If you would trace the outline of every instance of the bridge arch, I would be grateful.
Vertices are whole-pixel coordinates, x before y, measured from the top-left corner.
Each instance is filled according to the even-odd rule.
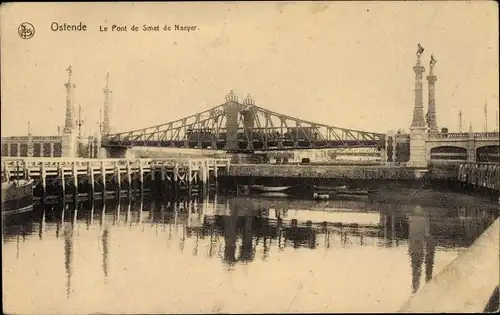
[[[500,162],[500,145],[484,145],[486,146],[481,146],[477,148],[476,149],[476,162],[485,162],[496,163]]]
[[[436,164],[449,163],[466,162],[468,153],[466,148],[455,146],[439,146],[430,149],[430,158],[432,163]]]

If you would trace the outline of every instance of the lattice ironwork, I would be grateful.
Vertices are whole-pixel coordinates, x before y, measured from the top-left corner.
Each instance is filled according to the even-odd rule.
[[[194,115],[163,124],[133,131],[111,134],[103,141],[103,146],[118,146],[122,147],[147,146],[185,148],[199,148],[235,151],[301,149],[369,147],[374,148],[384,147],[385,138],[384,134],[341,128],[313,122],[274,112],[255,105],[254,101],[249,94],[240,104],[236,95],[232,92],[226,96],[226,103]]]

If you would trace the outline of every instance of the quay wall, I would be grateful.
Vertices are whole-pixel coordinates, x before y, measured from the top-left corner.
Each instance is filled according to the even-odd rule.
[[[347,179],[375,179],[398,180],[410,180],[421,179],[424,174],[418,170],[401,166],[367,166],[313,165],[289,165],[283,164],[279,165],[261,164],[231,164],[226,175],[230,177],[259,177],[263,178],[267,177],[280,178],[292,178]]]

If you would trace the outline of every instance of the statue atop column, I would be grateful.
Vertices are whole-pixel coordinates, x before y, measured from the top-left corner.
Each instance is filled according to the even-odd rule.
[[[418,56],[416,57],[420,57],[423,52],[424,52],[424,48],[422,47],[420,43],[418,43],[418,47],[416,55]]]
[[[72,83],[71,82],[72,68],[70,64],[66,70],[68,73],[69,74],[68,83]]]
[[[432,70],[437,61],[432,54],[431,57],[429,64],[430,70]]]

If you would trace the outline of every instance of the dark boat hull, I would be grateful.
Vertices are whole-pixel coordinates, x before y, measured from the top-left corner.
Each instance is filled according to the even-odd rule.
[[[33,181],[22,181],[18,184],[10,184],[2,183],[2,207],[1,209],[2,215],[30,211],[33,209]]]

